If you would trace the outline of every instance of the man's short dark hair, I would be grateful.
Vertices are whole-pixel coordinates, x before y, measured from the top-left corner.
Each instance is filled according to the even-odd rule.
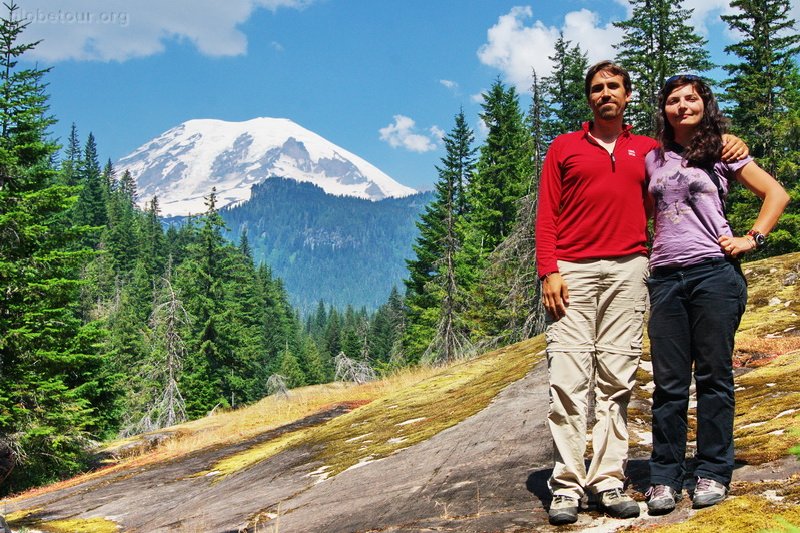
[[[628,94],[632,92],[632,86],[630,76],[626,69],[619,65],[609,60],[605,60],[597,63],[589,68],[586,74],[585,81],[585,95],[588,101],[590,93],[592,80],[597,73],[603,71],[607,71],[613,75],[618,75],[622,76],[624,89]]]

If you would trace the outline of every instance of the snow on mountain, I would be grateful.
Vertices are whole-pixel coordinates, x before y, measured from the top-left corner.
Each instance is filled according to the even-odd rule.
[[[216,187],[218,208],[249,200],[251,186],[272,177],[282,177],[315,184],[330,194],[378,200],[388,197],[402,197],[414,194],[415,190],[400,184],[366,161],[287,119],[261,117],[241,122],[232,122],[210,119],[199,119],[187,121],[151,140],[117,162],[116,167],[119,173],[128,170],[136,180],[142,207],[157,194],[162,215],[172,216],[203,213],[206,209],[203,199]]]

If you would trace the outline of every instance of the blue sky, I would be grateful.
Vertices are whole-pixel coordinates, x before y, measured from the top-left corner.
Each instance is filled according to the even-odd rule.
[[[444,154],[440,136],[453,127],[453,117],[461,107],[480,138],[480,96],[498,77],[519,89],[524,106],[532,66],[540,76],[549,74],[552,46],[559,33],[588,51],[590,62],[612,57],[621,33],[610,23],[628,16],[627,2],[612,0],[509,1],[501,0],[142,0],[125,2],[110,0],[18,0],[20,17],[31,22],[23,38],[44,41],[25,57],[28,62],[53,69],[48,76],[51,111],[59,121],[52,133],[63,141],[74,121],[82,140],[90,131],[95,135],[101,158],[116,160],[170,128],[195,117],[239,121],[261,116],[288,118],[364,158],[401,183],[419,189],[430,189],[436,178],[435,166]],[[726,63],[722,48],[733,41],[718,15],[729,7],[726,0],[685,0],[684,6],[696,9],[692,22],[707,39],[715,62]],[[794,18],[800,20],[800,6],[794,5]]]

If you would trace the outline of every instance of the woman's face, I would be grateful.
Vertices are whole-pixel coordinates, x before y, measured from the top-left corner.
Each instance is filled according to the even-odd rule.
[[[704,111],[704,102],[692,84],[686,84],[675,89],[669,94],[666,100],[664,109],[666,117],[669,123],[676,132],[683,130],[692,130],[698,125],[703,117]]]

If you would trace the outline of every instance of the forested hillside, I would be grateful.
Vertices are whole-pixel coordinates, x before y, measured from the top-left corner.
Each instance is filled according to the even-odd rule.
[[[320,300],[341,309],[348,305],[373,311],[387,299],[393,287],[400,287],[407,273],[405,260],[412,256],[411,245],[418,234],[415,222],[432,197],[432,193],[421,193],[407,197],[371,201],[348,196],[332,196],[313,184],[278,178],[271,178],[253,187],[251,200],[235,207],[223,209],[220,213],[227,225],[230,238],[235,241],[246,231],[255,261],[269,263],[274,274],[283,280],[291,301],[304,313],[313,312]]]

